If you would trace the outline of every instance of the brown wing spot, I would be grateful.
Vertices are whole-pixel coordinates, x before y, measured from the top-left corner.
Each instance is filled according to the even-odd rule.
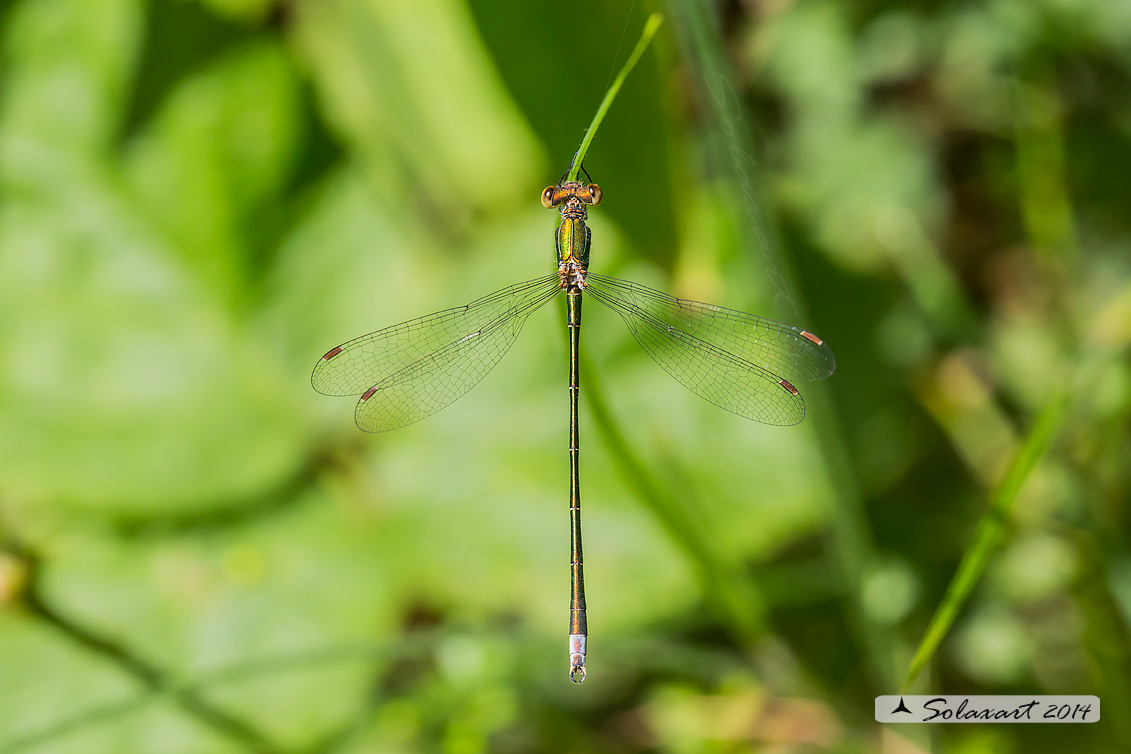
[[[363,402],[368,400],[377,390],[377,386],[373,386],[366,390],[362,395],[360,400]]]
[[[809,340],[817,345],[822,345],[823,341],[817,336],[807,331],[802,330],[800,333],[801,336]]]
[[[797,396],[798,391],[795,387],[786,380],[782,379],[783,380],[779,380],[779,384],[792,394]]]
[[[327,361],[334,357],[343,351],[342,347],[339,346],[334,348],[329,351],[322,357],[322,361]]]

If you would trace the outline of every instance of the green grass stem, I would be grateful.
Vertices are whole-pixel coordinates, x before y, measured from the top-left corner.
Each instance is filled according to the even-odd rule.
[[[568,181],[576,180],[589,147],[606,114],[628,75],[642,56],[662,22],[663,18],[660,13],[653,13],[648,19],[636,46],[608,89],[575,155],[566,177]]]
[[[972,541],[965,551],[957,571],[933,616],[911,662],[901,691],[906,691],[931,659],[982,575],[991,555],[999,543],[1019,492],[1035,466],[1048,450],[1064,423],[1069,403],[1067,392],[1062,392],[1051,399],[1042,411],[991,497],[989,507],[979,521]]]

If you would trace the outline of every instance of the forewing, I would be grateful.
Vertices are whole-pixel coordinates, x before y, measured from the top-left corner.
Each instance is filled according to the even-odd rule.
[[[627,297],[621,297],[610,292],[610,287],[588,285],[586,292],[621,315],[635,339],[660,366],[685,387],[716,406],[746,418],[772,425],[791,425],[801,422],[805,414],[804,401],[790,382],[760,366],[697,337],[660,319],[648,309],[640,306]]]
[[[359,395],[417,362],[445,349],[468,335],[489,328],[493,323],[516,316],[523,318],[558,291],[559,277],[553,274],[510,286],[463,306],[442,311],[385,328],[345,343],[327,352],[315,366],[311,378],[312,386],[320,393],[333,396]]]
[[[835,371],[835,359],[829,346],[813,333],[791,325],[731,309],[674,297],[633,282],[591,273],[586,277],[588,291],[619,301],[625,310],[713,345],[789,381],[806,382],[825,379]]]
[[[541,304],[553,297],[557,290],[547,293],[543,299],[523,313],[501,318],[477,331],[468,334],[391,375],[364,392],[355,409],[355,419],[359,428],[369,432],[383,432],[408,425],[439,411],[466,393],[494,367],[514,342],[529,314]]]

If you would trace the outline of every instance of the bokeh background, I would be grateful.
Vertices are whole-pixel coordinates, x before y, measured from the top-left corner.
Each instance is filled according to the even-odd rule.
[[[1131,750],[1131,533],[1131,363],[1131,3],[1121,0],[654,2],[493,3],[482,0],[17,0],[0,9],[0,752],[51,754],[246,752],[1038,752]],[[718,410],[677,385],[643,353],[611,311],[586,307],[581,439],[590,629],[589,681],[567,682],[568,555],[566,346],[563,308],[551,305],[532,317],[509,356],[472,394],[428,420],[388,435],[363,435],[352,423],[353,400],[319,397],[307,382],[316,358],[339,342],[551,271],[555,217],[537,198],[563,172],[611,78],[654,9],[666,22],[614,105],[585,162],[607,199],[593,215],[593,268],[686,296],[784,319],[821,334],[837,353],[838,371],[826,384],[802,386],[810,416],[797,428],[759,426]],[[1105,718],[1091,726],[876,726],[872,698],[901,688],[917,645],[965,554],[991,554],[913,690],[924,693],[1100,694]]]

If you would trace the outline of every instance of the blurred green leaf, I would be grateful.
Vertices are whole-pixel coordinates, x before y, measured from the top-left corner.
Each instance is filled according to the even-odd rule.
[[[132,139],[126,164],[127,178],[139,202],[175,249],[197,270],[208,286],[234,296],[245,285],[250,272],[239,267],[249,256],[243,247],[266,203],[277,198],[294,160],[299,126],[297,119],[297,82],[279,45],[260,41],[234,51],[182,84],[153,118],[151,123]]]
[[[386,2],[337,0],[300,5],[295,37],[329,120],[380,183],[391,191],[394,185],[388,179],[405,166],[421,182],[433,201],[455,220],[464,217],[469,207],[480,209],[511,205],[541,170],[542,156],[532,133],[508,98],[473,28],[473,20],[465,7],[455,0],[430,0],[409,5]]]

